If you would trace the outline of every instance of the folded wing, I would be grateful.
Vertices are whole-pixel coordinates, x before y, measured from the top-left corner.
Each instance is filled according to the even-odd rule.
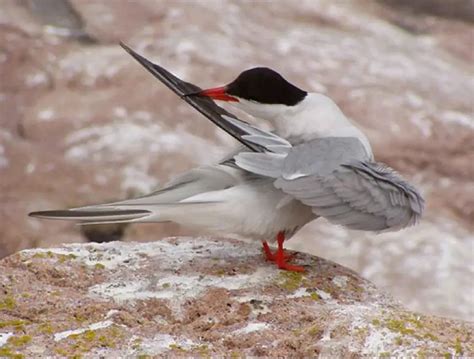
[[[404,180],[392,169],[383,164],[371,161],[362,144],[358,139],[345,137],[318,138],[294,147],[289,146],[277,153],[269,151],[261,153],[244,152],[235,155],[235,162],[238,167],[257,174],[275,178],[274,186],[311,207],[316,215],[324,217],[333,223],[343,225],[352,229],[375,231],[395,230],[415,224],[423,213],[424,201],[416,189]],[[267,133],[268,138],[274,138],[275,134]]]

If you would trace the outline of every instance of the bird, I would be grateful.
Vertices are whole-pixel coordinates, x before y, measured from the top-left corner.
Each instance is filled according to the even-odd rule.
[[[171,221],[186,226],[199,227],[212,232],[235,234],[261,241],[265,258],[283,270],[303,272],[306,268],[291,263],[292,257],[284,251],[284,243],[309,222],[322,217],[333,223],[350,229],[375,232],[395,231],[418,223],[424,211],[424,200],[419,191],[388,166],[375,160],[369,141],[365,135],[341,110],[334,101],[324,94],[307,92],[288,81],[276,71],[265,67],[256,67],[242,72],[235,80],[224,86],[204,89],[180,79],[162,67],[141,56],[122,42],[122,47],[153,75],[174,92],[218,126],[240,142],[241,146],[227,155],[218,164],[196,167],[178,176],[154,192],[134,199],[63,210],[50,210],[29,213],[33,217],[78,221],[82,224],[164,222]],[[274,129],[266,130],[243,120],[215,103],[224,102],[256,119],[268,122]],[[277,242],[276,252],[272,250],[267,242]]]

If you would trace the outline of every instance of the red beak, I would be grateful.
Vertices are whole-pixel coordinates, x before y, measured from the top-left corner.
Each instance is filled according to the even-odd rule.
[[[194,93],[188,94],[185,96],[195,96],[208,97],[215,100],[230,102],[236,102],[240,101],[236,98],[231,96],[226,93],[226,86],[222,86],[224,87],[218,87],[204,90]]]

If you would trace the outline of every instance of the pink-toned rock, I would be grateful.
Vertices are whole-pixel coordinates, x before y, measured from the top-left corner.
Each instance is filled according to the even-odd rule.
[[[71,223],[41,221],[26,217],[29,211],[66,207],[122,199],[154,189],[174,175],[193,166],[217,161],[235,143],[157,82],[118,46],[119,39],[179,76],[204,87],[225,84],[244,69],[258,64],[273,67],[303,88],[330,95],[367,133],[377,158],[394,167],[422,189],[427,200],[427,213],[420,226],[400,233],[378,235],[347,231],[319,220],[304,229],[287,244],[294,248],[334,260],[355,270],[401,299],[410,309],[474,320],[474,297],[469,290],[474,272],[472,258],[474,202],[473,168],[474,138],[472,107],[474,53],[472,49],[472,0],[370,1],[341,1],[319,0],[256,2],[135,0],[131,1],[73,0],[62,10],[52,4],[62,0],[35,1],[46,9],[31,10],[33,1],[1,0],[0,21],[0,258],[24,248],[54,246],[67,242],[85,242],[78,227]],[[124,240],[146,241],[179,234],[196,234],[173,225],[142,225],[129,227]],[[84,31],[97,42],[92,44],[59,35],[58,25],[76,32]]]
[[[410,312],[353,271],[329,261],[299,253],[295,262],[306,267],[305,274],[280,271],[272,264],[264,262],[262,254],[257,246],[229,239],[180,237],[145,243],[77,244],[48,249],[25,250],[0,261],[0,356],[50,357],[79,356],[86,358],[107,357],[167,356],[232,357],[342,357],[381,356],[412,357],[469,356],[474,355],[473,324]]]

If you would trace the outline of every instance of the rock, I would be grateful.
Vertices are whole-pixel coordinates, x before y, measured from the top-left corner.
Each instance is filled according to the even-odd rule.
[[[410,309],[474,320],[474,296],[468,290],[474,275],[472,256],[474,204],[474,139],[472,107],[474,52],[472,48],[473,22],[466,21],[471,0],[346,0],[342,1],[316,0],[266,2],[184,1],[169,1],[37,0],[0,0],[0,258],[26,248],[56,246],[64,242],[86,242],[77,225],[58,221],[44,221],[27,217],[27,212],[120,200],[152,190],[187,168],[217,161],[236,143],[158,82],[117,45],[120,40],[183,78],[205,87],[223,85],[247,67],[258,65],[273,67],[304,89],[328,94],[363,128],[373,145],[376,158],[392,166],[423,191],[428,207],[421,225],[403,232],[377,235],[345,230],[318,220],[304,228],[288,243],[298,250],[321,255],[358,271],[403,301]],[[175,235],[197,234],[170,224],[130,225],[122,240],[143,241]],[[84,32],[98,41],[93,45],[49,32],[47,24]],[[32,2],[40,6],[39,11],[31,8]]]
[[[71,244],[56,248],[24,250],[0,261],[0,357],[20,354],[26,357],[79,355],[85,358],[155,356],[266,356],[311,357],[318,354],[324,357],[393,356],[474,356],[473,324],[410,312],[353,271],[324,259],[298,253],[295,262],[308,268],[304,274],[281,271],[272,264],[264,262],[259,248],[255,245],[227,239],[179,237],[146,243]]]

